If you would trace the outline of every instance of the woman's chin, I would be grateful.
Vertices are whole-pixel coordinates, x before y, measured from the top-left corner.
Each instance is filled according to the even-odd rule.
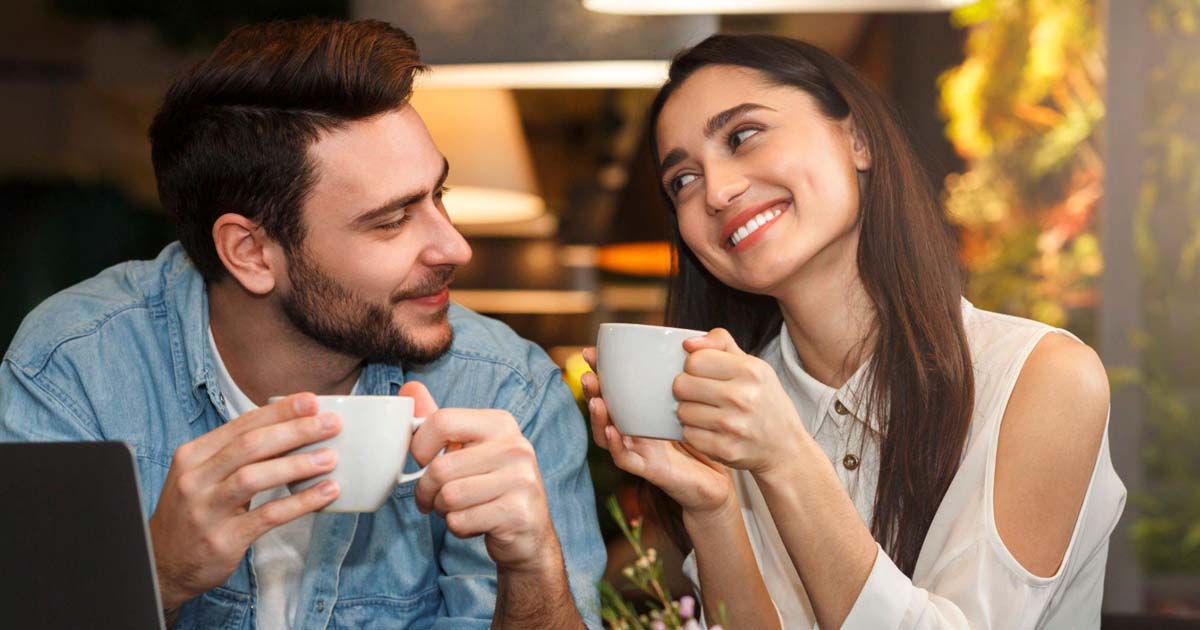
[[[726,284],[739,291],[746,293],[767,297],[776,297],[779,288],[787,283],[784,278],[764,277],[756,277],[748,278],[739,278]]]

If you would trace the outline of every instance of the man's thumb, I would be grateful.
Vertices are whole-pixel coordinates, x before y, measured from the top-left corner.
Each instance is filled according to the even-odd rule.
[[[439,408],[425,385],[417,381],[409,381],[399,388],[398,395],[414,398],[414,416],[419,417],[427,417],[436,412]]]

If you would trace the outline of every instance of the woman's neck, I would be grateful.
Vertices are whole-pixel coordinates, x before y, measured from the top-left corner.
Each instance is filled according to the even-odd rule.
[[[840,388],[870,355],[874,345],[874,309],[858,272],[855,248],[848,248],[837,260],[820,265],[807,265],[801,276],[788,283],[789,291],[776,296],[792,342],[807,373],[828,386]]]

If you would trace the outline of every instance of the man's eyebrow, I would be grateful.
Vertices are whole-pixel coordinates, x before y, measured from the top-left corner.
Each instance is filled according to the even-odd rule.
[[[706,138],[710,138],[714,135],[732,119],[739,115],[752,111],[760,109],[764,109],[772,111],[777,111],[772,108],[756,103],[747,102],[735,106],[718,113],[711,117],[707,122],[704,133]]]
[[[705,126],[704,134],[706,138],[711,138],[731,120],[740,115],[748,112],[763,109],[771,111],[777,111],[772,108],[761,104],[748,102],[740,104],[720,112],[709,118]],[[687,151],[677,148],[670,151],[664,158],[659,168],[663,173],[688,157]]]
[[[422,189],[417,191],[397,197],[373,209],[362,212],[352,219],[351,226],[357,229],[366,228],[382,218],[401,210],[425,198],[432,192],[428,189]],[[443,167],[442,172],[433,189],[435,191],[442,188],[448,176],[449,169],[448,160],[443,157]]]

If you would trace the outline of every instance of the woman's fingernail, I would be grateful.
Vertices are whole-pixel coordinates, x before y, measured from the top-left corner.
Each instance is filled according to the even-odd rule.
[[[322,430],[331,430],[337,425],[338,419],[335,413],[326,412],[319,414],[320,426]]]
[[[319,484],[318,489],[321,494],[327,496],[335,494],[337,491],[337,483],[331,480],[327,480]]]
[[[332,451],[327,449],[321,449],[310,454],[310,459],[313,464],[320,466],[324,466],[333,462],[334,456]]]

